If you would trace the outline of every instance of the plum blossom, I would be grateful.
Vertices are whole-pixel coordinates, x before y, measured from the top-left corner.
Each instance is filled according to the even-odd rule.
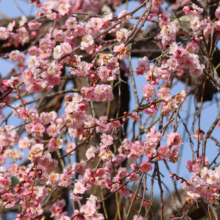
[[[79,181],[75,183],[75,186],[73,192],[75,194],[83,194],[86,190],[86,188],[85,188],[83,183],[80,181]]]
[[[166,141],[168,146],[179,146],[183,143],[182,142],[181,136],[179,132],[172,132],[167,135],[167,139]]]
[[[13,62],[18,62],[19,61],[20,51],[16,50],[12,51],[10,54],[10,58],[12,61]]]
[[[137,112],[133,112],[132,114],[128,116],[129,118],[134,120],[137,121],[139,120],[139,116],[138,116]]]
[[[92,50],[94,47],[94,41],[92,36],[90,35],[86,35],[82,37],[81,48],[82,50],[91,51],[92,51]]]
[[[150,98],[154,96],[155,94],[155,87],[149,84],[145,84],[142,89],[143,95],[148,98]]]
[[[98,149],[93,146],[92,146],[89,148],[88,149],[86,152],[86,158],[89,160],[96,157],[98,155],[99,151]]]
[[[9,31],[4,27],[0,27],[0,40],[4,40],[8,39],[9,35]]]
[[[114,52],[122,52],[123,51],[125,47],[124,43],[122,43],[119,45],[114,47]]]
[[[129,183],[130,182],[134,182],[139,180],[140,178],[140,176],[136,173],[132,173],[128,178]]]
[[[122,10],[117,17],[105,7],[109,4],[115,9],[121,5],[121,0],[107,0],[104,9],[101,1],[66,0],[56,1],[42,1],[28,0],[39,9],[34,20],[30,21],[24,15],[19,22],[13,21],[6,27],[0,27],[1,53],[2,59],[9,59],[14,65],[7,76],[3,77],[0,84],[1,99],[0,110],[1,125],[0,130],[0,184],[1,204],[7,208],[14,208],[19,202],[22,212],[17,215],[16,220],[25,219],[36,219],[43,215],[45,203],[57,187],[72,189],[70,198],[80,204],[71,217],[64,210],[65,200],[52,201],[50,207],[51,217],[55,220],[68,220],[72,218],[84,220],[105,220],[105,215],[98,213],[101,206],[101,198],[91,195],[84,200],[85,193],[96,187],[113,193],[117,192],[122,201],[126,198],[141,204],[146,208],[152,205],[152,201],[141,200],[142,189],[136,194],[129,186],[131,182],[143,181],[140,176],[152,171],[154,162],[160,163],[164,160],[175,164],[180,157],[180,148],[183,143],[180,133],[173,129],[172,122],[182,109],[181,105],[187,101],[187,96],[195,90],[180,90],[177,83],[177,92],[171,96],[171,90],[178,79],[187,76],[193,78],[188,82],[191,87],[197,77],[204,76],[209,66],[214,67],[206,53],[216,51],[207,43],[210,36],[217,39],[220,28],[220,6],[216,6],[215,16],[217,20],[210,20],[204,8],[185,0],[179,0],[171,7],[182,10],[186,14],[178,20],[170,18],[170,11],[161,10],[164,0],[155,0],[151,2],[137,1],[149,10],[138,21],[134,20],[136,11]],[[209,207],[219,202],[220,179],[220,166],[214,166],[215,160],[210,160],[198,151],[185,161],[186,167],[192,175],[187,179],[181,175],[177,176],[187,194],[187,202],[202,198]],[[135,71],[137,75],[144,75],[148,84],[137,85],[137,90],[143,90],[137,107],[128,108],[124,103],[128,97],[124,89],[129,83],[130,73],[125,59],[130,55],[136,54],[136,50],[140,45],[145,47],[145,39],[149,44],[147,50],[141,48]],[[132,136],[125,134],[125,122],[134,123],[139,120],[139,129],[134,129]],[[141,28],[147,21],[158,24],[152,36]],[[203,140],[205,133],[201,129],[192,134],[197,144]],[[157,130],[158,120],[154,117],[160,113],[169,120]],[[21,124],[16,127],[9,125],[13,121],[9,112],[5,118],[4,113],[12,109],[12,115],[18,118]],[[72,162],[78,149],[82,150],[84,160]],[[213,76],[206,79],[214,85],[219,82],[214,71]],[[24,166],[16,164],[26,156],[30,163]],[[136,211],[131,218],[138,220],[145,219]],[[126,25],[132,18],[137,24],[130,27]],[[179,24],[187,20],[188,26],[183,27]],[[49,19],[48,26],[42,25]],[[172,86],[168,83],[173,76]],[[9,159],[11,161],[9,166],[5,166]],[[18,179],[14,186],[12,179]],[[145,123],[140,117],[146,117]],[[158,49],[162,56],[157,56]],[[72,86],[65,82],[73,82]],[[129,166],[125,167],[126,162]]]
[[[58,8],[58,12],[62,15],[66,15],[65,14],[69,15],[71,12],[71,6],[68,4],[63,4],[61,3]]]
[[[166,101],[166,102],[170,101],[172,97],[171,96],[169,88],[163,87],[162,87],[157,91],[157,95],[159,99],[162,99]]]
[[[160,146],[158,149],[158,151],[161,157],[164,158],[172,156],[171,155],[171,151],[169,147],[167,146]]]
[[[128,37],[130,33],[130,31],[124,28],[121,29],[116,32],[116,37],[117,41],[121,42],[126,40]]]
[[[186,99],[186,94],[185,90],[182,90],[182,91],[178,93],[175,97],[175,102],[178,103],[183,103]]]
[[[149,62],[147,57],[146,56],[144,57],[138,61],[138,67],[137,67],[139,72],[142,71],[146,73],[149,71],[150,67]],[[143,75],[142,73],[141,75]]]
[[[203,140],[203,137],[205,133],[203,130],[198,131],[200,130],[196,130],[195,134],[192,136],[197,140]]]
[[[148,162],[144,161],[143,161],[140,166],[141,173],[142,172],[148,172],[152,170],[152,164]]]
[[[126,10],[123,10],[119,13],[118,18],[121,18],[122,21],[126,23],[128,23],[130,21],[131,17],[131,15],[127,13],[130,13]]]

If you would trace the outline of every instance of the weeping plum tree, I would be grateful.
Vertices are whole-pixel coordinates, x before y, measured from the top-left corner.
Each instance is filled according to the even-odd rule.
[[[216,153],[212,158],[207,158],[207,142],[210,138],[218,149],[220,142],[212,134],[220,119],[220,113],[216,115],[214,120],[202,131],[201,121],[208,117],[204,112],[204,102],[215,100],[218,104],[218,93],[220,89],[219,70],[220,65],[218,45],[220,26],[220,9],[219,2],[214,0],[170,0],[143,0],[135,1],[111,0],[50,0],[46,1],[28,0],[29,4],[33,4],[37,6],[36,17],[9,18],[1,12],[0,29],[0,53],[2,63],[9,61],[15,66],[0,78],[0,105],[1,109],[0,146],[0,207],[2,219],[10,219],[7,213],[16,212],[16,220],[34,220],[53,219],[57,220],[128,219],[140,220],[147,219],[198,219],[202,217],[209,219],[218,219],[217,206],[219,202],[220,176],[220,167],[217,162],[220,153]],[[185,179],[184,172],[172,170],[173,164],[178,167],[184,151],[188,151],[185,163],[189,177]],[[184,113],[188,118],[190,107],[185,113],[182,105],[194,99],[193,118],[191,126],[183,117]],[[154,184],[159,186],[159,206],[154,203]],[[172,187],[164,181],[164,167],[168,172],[173,183]],[[146,81],[141,85],[136,81],[140,75],[145,75]],[[181,125],[189,141],[185,143],[183,135],[178,131]],[[130,93],[134,98],[135,105],[129,109]],[[176,88],[180,81],[185,83],[185,90]],[[115,13],[120,6],[124,6],[124,10]],[[177,181],[181,182],[181,188],[177,189]],[[135,57],[139,59],[136,65],[133,61]],[[165,191],[169,191],[169,196],[165,197]],[[142,95],[138,95],[141,86]],[[129,123],[132,130],[127,129]]]

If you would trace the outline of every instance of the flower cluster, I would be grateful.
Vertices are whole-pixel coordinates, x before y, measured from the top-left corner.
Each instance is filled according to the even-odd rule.
[[[183,188],[191,198],[196,199],[202,198],[206,200],[208,203],[213,204],[219,204],[219,196],[220,182],[219,173],[220,167],[218,166],[213,170],[209,169],[206,167],[202,168],[200,172],[200,176],[199,176],[196,168],[195,171],[192,177],[188,181],[183,183]]]
[[[179,77],[189,77],[187,83],[197,80],[196,91],[203,82],[203,90],[207,82],[203,74],[208,74],[214,86],[219,87],[217,80],[213,77],[218,67],[214,68],[211,62],[211,56],[215,53],[213,39],[214,33],[220,30],[220,5],[215,10],[216,20],[211,20],[198,5],[190,4],[188,0],[176,1],[174,8],[182,8],[189,21],[189,28],[181,28],[179,23],[172,18],[163,8],[164,0],[139,1],[141,6],[130,12],[124,9],[116,16],[111,12],[101,12],[119,7],[123,0],[92,1],[74,0],[45,1],[29,0],[30,4],[35,4],[38,9],[35,19],[31,21],[23,15],[18,22],[13,21],[6,27],[0,27],[1,52],[8,51],[2,58],[10,60],[15,66],[8,75],[2,78],[0,84],[0,110],[7,109],[1,114],[0,141],[0,205],[5,209],[14,207],[19,203],[21,212],[17,214],[16,220],[24,220],[39,219],[44,213],[45,206],[50,205],[51,218],[62,220],[105,220],[105,215],[101,213],[106,199],[90,193],[94,186],[116,196],[117,206],[119,198],[130,200],[130,206],[126,214],[128,219],[134,203],[140,201],[140,210],[132,216],[134,220],[146,219],[139,214],[143,207],[147,214],[153,201],[145,199],[146,177],[153,169],[160,186],[163,175],[159,169],[160,161],[175,163],[180,159],[180,146],[184,143],[178,130],[179,117],[189,136],[192,145],[191,135],[181,117],[182,105],[194,90],[179,90],[173,96],[172,89]],[[220,165],[211,170],[206,156],[199,154],[200,142],[206,143],[203,137],[205,133],[198,124],[198,129],[193,136],[198,145],[196,158],[192,148],[193,160],[186,160],[186,168],[194,174],[188,181],[182,178],[183,188],[192,199],[203,198],[207,204],[218,204],[220,184]],[[136,52],[133,47],[141,41],[151,42],[152,38],[161,55],[153,59],[147,51],[138,61],[134,73],[130,57]],[[58,187],[69,192],[71,201],[79,204],[71,217],[64,209],[66,202],[60,195],[56,198],[50,199]],[[128,106],[121,106],[128,95],[123,88],[128,84],[132,84],[134,92],[136,107],[128,111]],[[139,100],[135,78],[145,74],[146,84],[142,85],[143,98]],[[156,24],[157,33],[149,37],[144,35],[142,29],[146,23]],[[138,19],[135,26],[129,24],[138,17],[133,15],[142,7],[146,10]],[[128,121],[133,123],[133,136],[126,135],[125,132]],[[10,116],[18,118],[21,125],[9,125]],[[16,161],[24,159],[25,154],[29,163],[27,166],[18,165]],[[139,188],[134,192],[130,184],[136,184],[142,187],[143,195],[139,195]],[[84,155],[76,154],[81,160],[74,161],[74,155],[80,149]],[[193,132],[196,117],[201,118],[201,112],[194,113]],[[72,82],[75,88],[67,89],[66,82]],[[209,138],[210,132],[215,126],[215,121],[205,138]],[[168,128],[174,120],[173,132]],[[159,129],[153,126],[159,121]],[[105,9],[106,4],[112,5],[109,9]],[[142,116],[147,118],[144,125]],[[89,191],[90,196],[83,202]],[[158,112],[160,112],[159,118],[155,120]],[[136,124],[140,128],[137,134]],[[13,110],[8,115],[8,109]],[[202,96],[200,109],[202,109]]]

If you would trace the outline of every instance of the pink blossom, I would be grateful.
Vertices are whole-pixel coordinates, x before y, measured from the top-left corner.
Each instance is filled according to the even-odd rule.
[[[154,113],[156,112],[154,111],[158,111],[158,109],[157,105],[152,105],[144,111],[146,112],[144,113],[152,115]]]
[[[88,63],[84,61],[83,61],[78,64],[78,68],[72,71],[72,69],[70,70],[73,75],[76,74],[78,76],[87,76],[88,72],[89,74],[90,67]]]
[[[89,216],[93,216],[95,214],[96,210],[96,206],[93,204],[86,204],[84,205],[80,208],[80,212],[84,213],[84,215]]]
[[[162,87],[157,91],[157,95],[159,99],[162,99],[168,102],[169,101],[170,101],[172,97],[171,96],[169,88],[163,87]]]
[[[182,143],[182,141],[180,133],[176,132],[177,133],[172,132],[167,135],[167,139],[166,141],[168,146],[180,146]]]
[[[60,45],[59,45],[55,47],[53,51],[53,56],[55,60],[56,58],[56,60],[62,57],[63,53],[63,52]]]
[[[21,19],[19,22],[19,26],[21,27],[25,25],[28,21],[27,17],[23,15],[22,14]]]
[[[42,133],[46,130],[45,129],[43,125],[39,123],[38,123],[34,125],[33,132]]]
[[[187,44],[186,49],[188,51],[191,53],[196,53],[198,50],[199,49],[198,44],[194,42],[191,42]]]
[[[133,220],[145,220],[143,219],[145,218],[140,215],[134,215]]]
[[[197,66],[193,66],[190,70],[190,75],[194,77],[196,77],[200,76],[203,72],[203,70],[205,66],[203,65],[195,65]]]
[[[40,40],[39,47],[40,45],[40,49],[44,50],[48,49],[52,49],[55,45],[54,44],[50,39],[46,38],[43,38]]]
[[[50,123],[50,118],[48,113],[44,112],[43,111],[40,115],[39,119],[42,124],[45,125],[49,123]]]
[[[98,30],[102,28],[103,24],[103,20],[100,18],[91,18],[90,23],[91,21],[92,26],[94,26],[97,30],[98,28]]]
[[[58,11],[63,17],[66,13],[66,15],[70,15],[71,11],[71,6],[68,4],[60,4],[58,8]]]
[[[14,27],[15,27],[16,23],[17,22],[13,21],[9,23],[8,26],[8,31],[11,31],[9,32],[13,31]]]
[[[82,39],[82,40],[86,41],[87,40],[83,37],[87,34],[85,27],[81,24],[77,24],[74,28],[74,35],[79,36],[83,36]],[[89,34],[86,36],[90,38],[89,36],[92,36]]]
[[[144,74],[144,70],[138,67],[135,68],[135,73],[138,75],[143,75]]]
[[[18,62],[19,60],[20,52],[17,50],[15,50],[10,53],[10,58],[12,61],[13,62]]]
[[[55,21],[60,21],[62,17],[59,13],[53,12],[51,11],[47,11],[46,15],[48,19]]]
[[[4,204],[6,208],[10,208],[14,206],[16,202],[20,201],[19,200],[19,198],[18,194],[13,194],[10,192],[8,192],[6,193],[1,196],[3,199],[3,200],[7,201],[11,201],[7,204],[7,203]]]
[[[204,165],[208,167],[209,165],[208,159],[209,158],[205,157],[205,162],[204,160],[205,164]],[[202,156],[200,154],[198,161],[201,166],[202,160]]]
[[[0,27],[0,40],[6,40],[9,36],[9,31],[4,27]]]
[[[51,215],[51,217],[53,217],[62,212],[63,207],[67,204],[66,203],[64,199],[60,200],[53,204],[50,209]]]
[[[27,60],[29,68],[36,68],[40,66],[40,64],[39,60],[36,56],[32,56]]]
[[[26,124],[25,127],[27,133],[29,134],[33,132],[34,130],[34,124],[30,123],[28,124]]]
[[[73,166],[72,165],[74,171],[80,174],[83,174],[85,172],[86,166],[86,162],[82,160],[80,163],[74,163]]]
[[[103,168],[98,168],[95,173],[94,175],[97,177],[100,177],[104,175],[105,173],[105,169]]]
[[[75,143],[67,142],[66,147],[65,146],[66,153],[70,153],[70,155],[74,155],[75,151],[74,150],[76,146],[76,144]]]
[[[121,126],[120,121],[116,120],[116,121],[111,122],[112,126],[116,128],[120,127]]]
[[[32,160],[40,156],[42,156],[44,147],[43,146],[42,144],[35,144],[35,146],[34,144],[29,152],[28,159],[31,160]]]
[[[100,67],[100,68],[98,73],[101,80],[105,82],[106,81],[108,80],[109,76],[109,71],[107,67],[104,66]]]
[[[136,173],[132,173],[128,178],[129,183],[130,182],[134,182],[139,180],[140,178],[140,176]]]
[[[182,91],[178,93],[175,97],[176,104],[177,103],[183,103],[186,99],[186,94],[185,90],[182,90]]]
[[[29,80],[33,78],[33,74],[31,70],[28,69],[24,70],[24,72],[22,74],[23,79],[28,82],[28,80]]]
[[[149,62],[147,57],[146,56],[144,57],[138,61],[138,68],[141,69],[146,73],[149,71],[150,67]]]
[[[186,162],[186,166],[190,173],[191,171],[192,173],[192,162],[190,160],[186,160],[185,164]]]
[[[34,81],[26,81],[24,82],[26,86],[27,91],[31,92],[35,92],[39,93],[40,92],[45,88],[46,88],[47,83],[44,81],[40,79],[38,79]]]
[[[184,6],[183,9],[183,11],[186,13],[184,14],[188,14],[190,11],[190,7],[189,6]]]
[[[85,185],[84,187],[84,183],[83,185],[81,181],[77,181],[74,186],[74,188],[73,193],[76,194],[83,194],[86,190]]]
[[[18,37],[21,42],[22,46],[23,45],[28,42],[29,42],[29,34],[27,30],[25,29],[27,28],[22,27],[20,28],[19,28],[16,30],[18,34]]]
[[[200,172],[201,166],[199,164],[196,164],[192,165],[192,170],[195,174],[199,174]]]
[[[180,148],[180,146],[175,145],[171,147],[171,155],[169,159],[170,162],[176,163],[178,159],[180,156],[179,152]]]
[[[215,21],[214,26],[217,31],[220,31],[220,21]]]
[[[132,114],[128,116],[129,118],[134,120],[137,121],[139,120],[139,116],[138,116],[137,112],[132,112]]]
[[[155,92],[155,87],[149,84],[145,84],[142,89],[143,95],[148,98],[150,98],[154,96]]]
[[[102,146],[103,148],[104,146],[104,148],[113,144],[113,139],[111,135],[102,134],[101,138]]]
[[[4,190],[8,187],[10,186],[11,182],[10,178],[8,178],[0,177],[0,191]]]
[[[195,134],[192,136],[197,140],[203,140],[203,137],[205,133],[203,130],[198,131],[200,130],[196,130]]]
[[[69,17],[65,22],[65,26],[68,28],[73,29],[77,23],[77,21],[75,17]]]
[[[9,174],[15,176],[18,172],[18,165],[16,164],[11,164],[8,166],[8,170]]]
[[[72,49],[71,45],[69,43],[65,42],[60,45],[61,46],[61,50],[63,53],[64,54],[70,53]]]
[[[161,158],[165,158],[171,156],[171,152],[169,147],[167,146],[161,146],[158,148],[158,152],[161,154],[159,155],[163,157]]]
[[[55,35],[55,40],[57,41],[61,41],[59,42],[65,41],[65,35],[63,31],[59,30],[60,31],[57,31]]]
[[[127,15],[129,12],[127,10],[123,10],[119,13],[118,18],[119,18],[123,17],[121,20],[126,23],[128,23],[130,21],[131,17],[131,15]]]
[[[192,9],[193,8],[195,13],[202,14],[204,10],[202,9],[204,8],[201,8],[197,5],[193,3],[192,5]]]
[[[25,138],[21,138],[19,141],[19,147],[22,149],[29,149],[29,151],[31,147],[34,143],[33,139],[31,140],[27,138],[29,137],[24,137]]]
[[[60,177],[59,182],[59,184],[58,185],[66,188],[67,187],[68,187],[71,181],[71,179],[72,177],[66,174],[62,174],[58,177]]]
[[[29,30],[38,30],[41,24],[42,23],[36,22],[29,22],[28,24]]]
[[[115,156],[112,160],[112,161],[114,164],[114,166],[118,166],[122,164],[122,162],[126,159],[126,155],[124,154],[119,154]]]
[[[162,44],[164,45],[168,45],[174,42],[175,42],[176,38],[176,34],[178,30],[178,29],[177,25],[174,22],[164,23],[164,25],[162,21],[161,26],[161,30]]]
[[[89,148],[88,149],[86,152],[86,157],[88,160],[93,159],[98,155],[99,151],[98,149],[92,146]]]
[[[141,173],[142,172],[148,172],[152,170],[152,164],[148,162],[144,161],[143,161],[140,166]]]
[[[130,33],[131,32],[124,28],[121,29],[116,32],[116,39],[120,42],[125,41],[129,35]]]
[[[114,52],[122,52],[123,51],[125,47],[124,43],[122,43],[119,45],[114,47]]]
[[[51,138],[48,145],[48,149],[52,151],[57,151],[62,148],[63,142],[63,140],[62,139],[58,139],[56,140],[52,138],[52,140]]]
[[[4,165],[6,160],[5,156],[4,155],[0,155],[0,166]]]
[[[58,163],[58,161],[52,158],[50,153],[47,153],[41,156],[37,157],[34,158],[33,162],[39,164],[39,166],[40,166],[44,169],[48,171],[55,167],[57,167]]]
[[[117,180],[119,180],[125,177],[127,173],[127,172],[126,168],[119,167],[121,168],[118,169]]]
[[[143,147],[139,141],[136,141],[136,142],[132,144],[131,150],[129,155],[128,156],[129,159],[133,159],[134,160],[140,158],[143,154]]]
[[[56,173],[53,172],[53,171],[48,175],[48,179],[47,184],[52,185],[50,186],[54,186],[58,185],[60,178],[60,174]]]
[[[82,37],[81,48],[83,50],[92,50],[94,46],[94,41],[92,36],[90,35],[86,35]]]
[[[47,131],[48,135],[52,137],[56,137],[59,132],[59,130],[56,125],[50,125],[47,129]]]
[[[215,14],[216,18],[220,20],[220,6],[216,9]]]

